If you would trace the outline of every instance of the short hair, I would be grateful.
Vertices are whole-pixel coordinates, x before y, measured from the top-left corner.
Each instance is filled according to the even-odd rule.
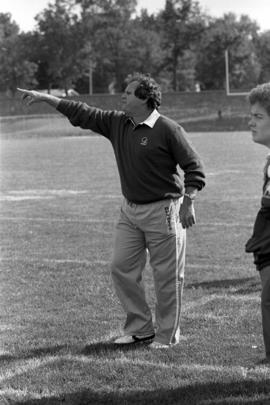
[[[148,74],[136,73],[128,77],[128,85],[132,82],[138,82],[138,86],[136,88],[134,92],[135,96],[143,100],[147,99],[147,107],[152,110],[160,108],[161,102],[161,90],[160,85]]]
[[[250,104],[251,105],[253,105],[258,102],[267,112],[270,117],[270,82],[266,82],[268,83],[264,83],[257,86],[251,90],[247,97]]]

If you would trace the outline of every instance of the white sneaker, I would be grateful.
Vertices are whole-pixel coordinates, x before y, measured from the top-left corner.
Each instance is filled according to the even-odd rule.
[[[153,333],[152,335],[144,336],[129,335],[125,335],[115,339],[114,342],[116,344],[131,344],[144,342],[148,342],[153,340],[155,336]]]
[[[148,347],[151,349],[168,349],[170,346],[171,345],[163,344],[155,341],[151,343]]]

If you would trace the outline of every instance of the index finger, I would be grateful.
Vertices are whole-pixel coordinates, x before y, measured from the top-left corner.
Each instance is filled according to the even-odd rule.
[[[17,88],[17,90],[28,95],[31,95],[31,91],[25,89]]]

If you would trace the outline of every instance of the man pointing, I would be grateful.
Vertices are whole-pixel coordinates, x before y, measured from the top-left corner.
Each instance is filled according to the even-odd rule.
[[[151,341],[150,348],[166,348],[180,341],[180,318],[185,266],[186,229],[195,224],[195,215],[194,204],[197,194],[205,185],[205,176],[201,159],[188,140],[184,129],[174,121],[162,115],[158,111],[161,101],[161,93],[159,85],[148,75],[138,74],[131,77],[122,97],[123,111],[106,111],[78,102],[60,99],[51,95],[27,90],[17,89],[22,92],[25,103],[29,105],[36,102],[45,101],[67,117],[72,125],[91,130],[104,136],[111,142],[118,167],[123,197],[119,218],[116,228],[113,257],[111,266],[114,285],[115,289],[126,315],[122,336],[115,339],[115,344],[130,344]],[[142,273],[146,263],[148,249],[154,278],[156,297],[155,324],[145,297],[145,292],[142,280]],[[183,180],[178,168],[183,172]]]

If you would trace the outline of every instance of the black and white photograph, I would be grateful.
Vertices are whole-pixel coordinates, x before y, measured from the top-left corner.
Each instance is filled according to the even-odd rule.
[[[0,379],[0,405],[270,405],[270,0],[264,0],[17,0],[0,0]]]

